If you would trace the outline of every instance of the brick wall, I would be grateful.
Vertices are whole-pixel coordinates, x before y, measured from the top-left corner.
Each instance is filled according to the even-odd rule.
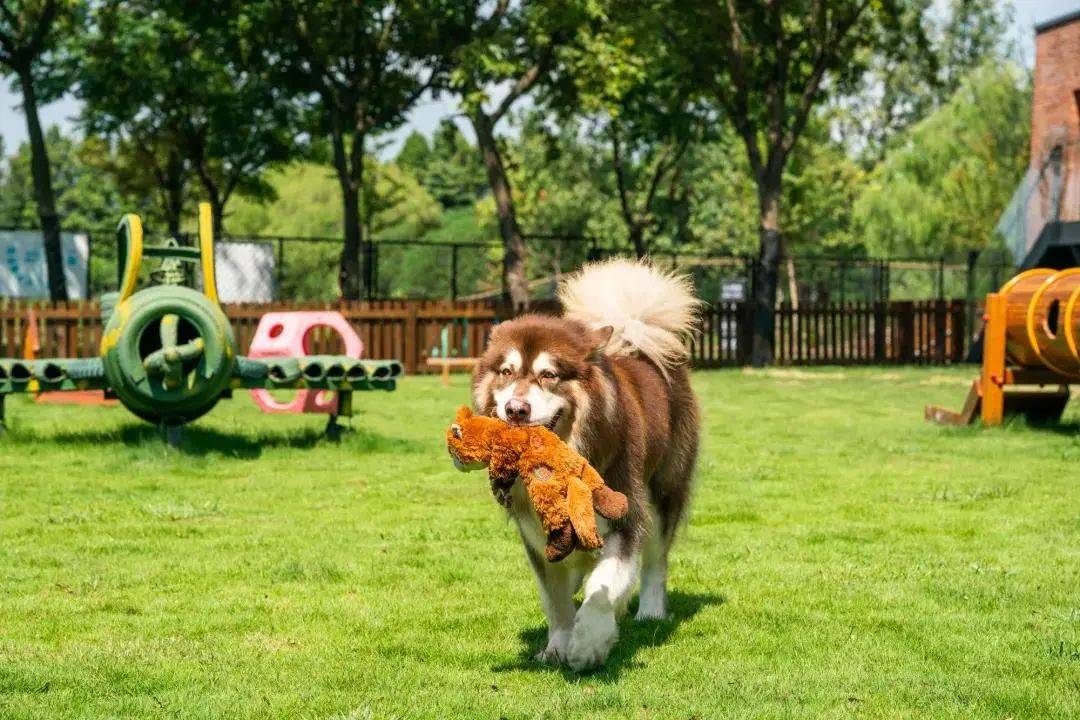
[[[1062,206],[1063,220],[1080,220],[1080,15],[1051,22],[1036,29],[1036,60],[1034,78],[1032,111],[1031,166],[1040,166],[1054,145],[1068,143],[1065,160],[1066,176],[1066,188]]]

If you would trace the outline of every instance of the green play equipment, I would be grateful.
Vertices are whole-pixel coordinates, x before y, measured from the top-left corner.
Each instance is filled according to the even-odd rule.
[[[0,360],[0,431],[5,427],[4,400],[8,394],[48,391],[104,390],[107,396],[116,398],[134,415],[162,427],[171,442],[179,441],[179,428],[205,414],[236,389],[308,389],[337,391],[338,413],[331,415],[326,431],[334,437],[341,431],[336,418],[352,415],[352,392],[370,390],[393,390],[404,369],[398,360],[370,361],[343,356],[314,356],[255,359],[237,356],[235,339],[229,322],[219,305],[214,268],[214,243],[210,205],[202,202],[199,208],[199,241],[197,247],[182,246],[173,239],[161,245],[144,245],[141,219],[132,213],[122,218],[117,231],[120,259],[119,294],[102,303],[103,316],[108,315],[100,347],[100,357],[87,359]],[[143,261],[148,258],[159,261],[158,267],[149,273],[150,285],[138,290]],[[202,291],[192,288],[195,266],[199,269]]]

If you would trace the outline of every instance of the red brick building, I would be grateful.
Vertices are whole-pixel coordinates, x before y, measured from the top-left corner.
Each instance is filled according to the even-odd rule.
[[[1080,220],[1080,10],[1036,26],[1036,53],[1032,105],[1031,161],[1033,166],[1043,165],[1053,152],[1063,153],[1064,189],[1061,206],[1061,220]]]
[[[996,230],[1004,239],[1019,266],[1027,268],[1036,266],[1065,267],[1080,266],[1080,10],[1039,24],[1035,29],[1035,64],[1032,102],[1030,166],[1026,176],[1000,219]]]

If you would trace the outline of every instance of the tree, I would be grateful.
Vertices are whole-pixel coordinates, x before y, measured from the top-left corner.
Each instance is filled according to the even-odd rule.
[[[335,277],[325,271],[340,255],[340,243],[331,240],[342,236],[342,199],[335,168],[303,161],[269,172],[266,180],[273,186],[275,199],[269,201],[241,198],[236,201],[230,221],[230,233],[235,237],[258,235],[319,238],[324,241],[285,242],[280,292],[287,298],[330,300],[337,296],[339,288]],[[416,238],[440,223],[440,206],[410,174],[394,165],[381,165],[368,155],[362,217],[366,231],[382,238]],[[388,245],[379,247],[380,266],[393,268],[394,272],[380,274],[379,291],[389,296],[417,294],[406,290],[423,287],[440,268],[416,267],[416,260],[433,259],[432,247],[406,248]]]
[[[445,0],[349,2],[345,0],[269,0],[266,32],[275,38],[275,47],[271,48],[281,79],[300,96],[310,100],[312,127],[317,133],[330,136],[333,162],[343,199],[344,244],[341,252],[339,281],[343,298],[359,299],[365,284],[360,261],[363,233],[360,204],[365,182],[365,145],[370,135],[396,127],[423,93],[437,81],[445,68],[439,52],[459,39],[454,29],[467,23],[469,4]]]
[[[64,88],[64,47],[59,41],[61,25],[69,35],[79,24],[79,3],[69,0],[6,0],[0,3],[0,70],[14,75],[20,89],[32,157],[32,171],[37,212],[43,236],[50,294],[52,300],[66,300],[68,296],[64,274],[60,219],[57,213],[49,158],[38,112],[38,105],[60,96]]]
[[[832,129],[868,169],[882,160],[893,138],[932,112],[954,94],[965,77],[990,59],[1002,60],[1007,48],[1002,44],[1012,19],[1007,5],[993,0],[952,0],[934,3],[929,0],[910,0],[901,7],[905,25],[919,24],[926,29],[925,34],[914,36],[913,41],[897,47],[898,52],[873,53],[854,93],[830,98]]]
[[[847,0],[817,0],[750,2],[696,0],[667,5],[660,16],[679,19],[668,26],[668,42],[689,51],[683,65],[685,73],[696,73],[708,93],[736,129],[744,145],[758,195],[759,243],[753,288],[754,334],[750,360],[757,367],[773,361],[775,309],[780,262],[783,254],[781,215],[785,168],[826,86],[834,94],[849,89],[865,70],[865,57],[872,53],[888,53],[922,35],[921,27],[902,26],[903,18],[895,1]]]
[[[853,213],[858,230],[872,252],[880,254],[927,256],[979,250],[990,244],[994,225],[1028,164],[1030,129],[1030,89],[1026,74],[1018,67],[993,62],[968,75],[947,103],[903,134],[870,176],[869,184],[853,205]]]
[[[287,160],[298,153],[296,111],[291,99],[270,81],[265,54],[258,47],[265,39],[253,31],[242,13],[222,12],[214,5],[177,2],[112,2],[98,8],[95,31],[87,45],[82,94],[87,103],[85,118],[88,128],[116,135],[135,162],[149,163],[163,191],[171,233],[178,229],[188,175],[200,182],[202,194],[211,205],[216,230],[222,232],[226,206],[236,192],[256,197],[272,191],[260,175],[267,166]]]
[[[431,148],[425,136],[417,130],[413,130],[406,138],[395,160],[396,164],[403,169],[418,176],[429,161],[431,156]]]
[[[451,118],[441,121],[433,136],[429,154],[423,167],[414,171],[425,187],[446,208],[471,206],[488,187],[485,171],[475,147],[471,145]]]
[[[552,81],[558,70],[560,52],[575,39],[577,32],[596,11],[595,4],[587,1],[524,0],[518,3],[499,0],[492,4],[476,2],[472,22],[467,33],[468,41],[448,49],[454,64],[447,88],[458,95],[464,112],[472,124],[491,190],[503,246],[503,287],[515,310],[526,309],[529,303],[526,263],[526,245],[517,217],[513,192],[497,131],[499,125],[517,103],[541,84]],[[497,100],[491,97],[493,88],[507,87]]]
[[[599,24],[595,30],[583,33],[582,41],[568,52],[566,80],[559,88],[557,104],[563,112],[582,113],[592,118],[591,134],[610,161],[614,186],[629,245],[640,259],[651,251],[654,237],[664,232],[666,222],[675,218],[662,210],[666,200],[677,202],[672,182],[690,145],[705,140],[705,129],[717,123],[705,104],[695,101],[696,87],[693,76],[679,72],[679,56],[665,41],[649,5],[640,2],[621,7],[616,20]],[[669,193],[661,192],[666,182]]]

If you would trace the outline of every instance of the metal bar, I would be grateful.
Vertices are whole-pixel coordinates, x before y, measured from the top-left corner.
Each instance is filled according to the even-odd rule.
[[[277,246],[277,259],[276,278],[277,286],[275,289],[275,298],[280,299],[284,283],[285,263],[284,251],[285,245],[284,239],[278,237]]]
[[[451,248],[451,284],[450,288],[452,300],[456,301],[458,296],[458,246],[454,244]]]

